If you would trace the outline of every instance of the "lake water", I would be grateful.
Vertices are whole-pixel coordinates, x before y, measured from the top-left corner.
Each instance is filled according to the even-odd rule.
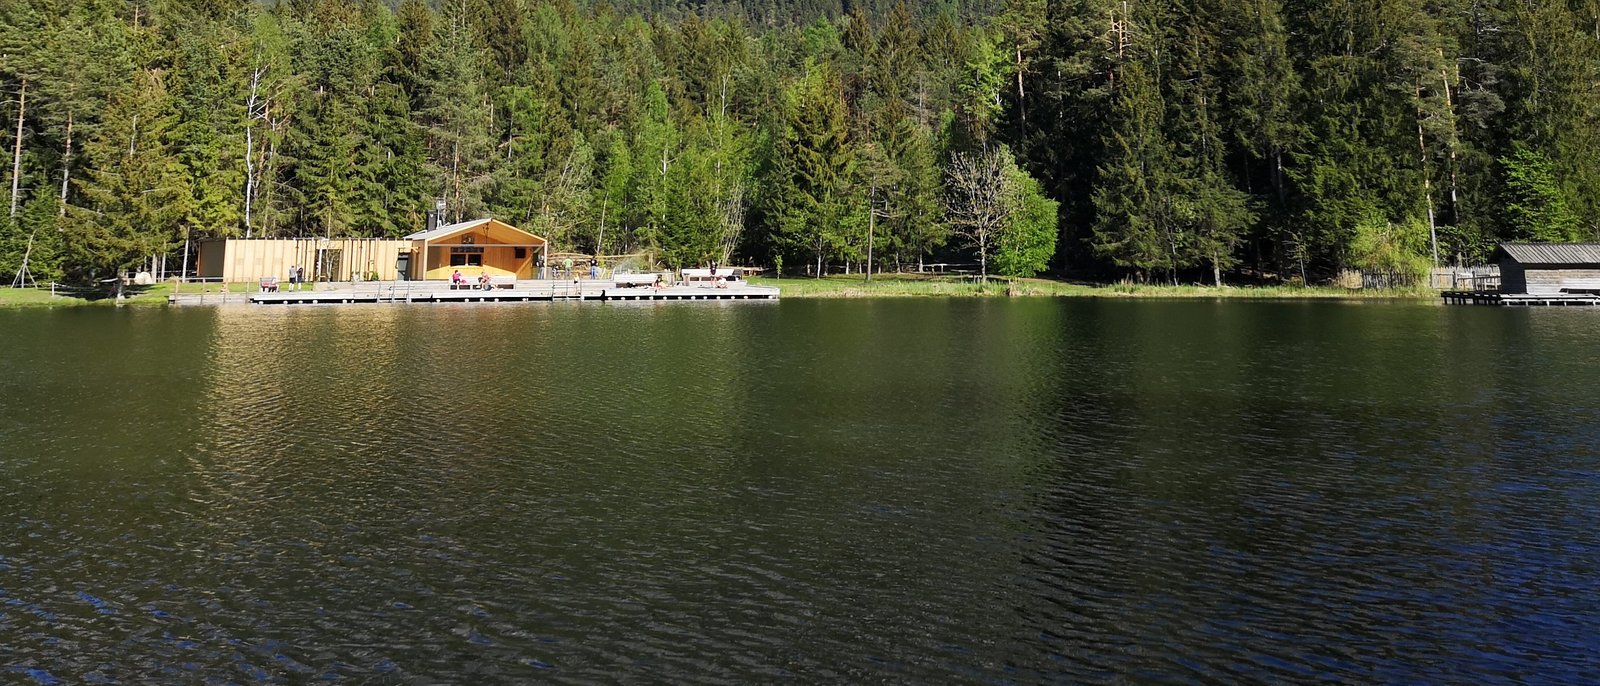
[[[0,312],[0,682],[226,682],[489,683],[537,680],[659,682],[1125,682],[1581,683],[1600,676],[1600,312],[1518,310],[1389,303],[1033,300],[788,301],[777,303],[639,305],[381,306]]]

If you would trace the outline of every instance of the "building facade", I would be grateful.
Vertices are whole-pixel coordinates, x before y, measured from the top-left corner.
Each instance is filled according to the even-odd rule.
[[[1506,294],[1521,294],[1550,296],[1568,294],[1589,294],[1600,293],[1600,244],[1588,243],[1503,243],[1498,246],[1492,259],[1500,265],[1500,292]]]
[[[470,279],[482,274],[523,279],[536,278],[549,250],[547,240],[495,219],[480,219],[436,228],[397,239],[357,238],[217,239],[199,243],[196,272],[199,277],[227,282],[252,282],[268,276],[288,280],[290,267],[302,268],[306,281],[448,280],[457,272]]]

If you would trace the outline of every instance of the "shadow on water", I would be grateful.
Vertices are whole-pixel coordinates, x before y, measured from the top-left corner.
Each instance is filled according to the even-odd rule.
[[[0,313],[0,531],[0,669],[21,680],[470,681],[661,679],[743,682],[789,676],[821,681],[1586,681],[1595,675],[1597,407],[1590,315],[1395,304],[1025,300],[824,302],[689,306],[467,306]]]

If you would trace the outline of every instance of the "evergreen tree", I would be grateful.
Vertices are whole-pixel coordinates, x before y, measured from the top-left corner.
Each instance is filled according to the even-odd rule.
[[[891,246],[901,262],[911,256],[920,262],[924,257],[945,243],[947,235],[943,214],[941,171],[939,167],[931,129],[908,118],[901,120],[885,139],[882,147],[889,162],[894,168],[893,182],[883,189],[884,199],[885,223]]]
[[[179,115],[156,69],[138,71],[132,84],[112,95],[103,123],[85,145],[84,156],[87,172],[79,181],[83,206],[70,208],[64,224],[69,276],[81,279],[108,279],[152,256],[166,253],[179,242],[179,228],[188,212],[188,186],[184,171],[169,140]],[[111,283],[120,291],[120,279]]]
[[[1505,204],[1511,236],[1521,240],[1562,242],[1580,240],[1583,228],[1580,218],[1566,202],[1566,195],[1558,178],[1557,169],[1547,156],[1521,143],[1514,145],[1514,153],[1501,160],[1507,179]]]
[[[425,57],[424,107],[417,113],[427,132],[429,169],[433,178],[430,186],[445,202],[447,220],[454,222],[480,217],[488,208],[486,196],[492,188],[495,141],[491,131],[492,109],[484,84],[479,53],[463,18],[458,16],[444,23]]]
[[[659,83],[651,83],[646,94],[643,116],[634,134],[634,162],[633,202],[626,216],[632,217],[641,239],[648,244],[661,248],[673,188],[669,176],[680,152],[680,132],[671,116],[665,92]]]
[[[848,115],[842,96],[842,85],[837,74],[825,67],[814,67],[791,88],[787,128],[775,147],[769,175],[768,215],[775,221],[775,229],[789,247],[813,258],[815,266],[814,276],[821,278],[829,259],[843,247],[851,233],[852,211],[866,204],[853,202],[852,196],[860,190],[853,186],[857,165],[856,150],[848,130]]]
[[[960,236],[959,250],[1001,273],[1132,274],[1139,277],[1326,279],[1349,267],[1406,271],[1419,253],[1429,261],[1482,261],[1500,239],[1585,240],[1600,232],[1600,1],[1422,0],[1000,0],[932,8],[902,2],[714,4],[687,10],[639,0],[605,3],[460,0],[430,2],[181,0],[132,4],[95,0],[0,0],[0,149],[5,152],[0,267],[12,274],[33,236],[35,269],[86,280],[204,236],[402,235],[421,227],[434,198],[446,199],[448,221],[494,215],[549,236],[558,250],[630,251],[647,247],[671,265],[798,257],[820,275],[831,261],[849,269],[870,250],[876,263],[917,261]],[[984,186],[1000,219],[975,243],[972,215],[952,212],[952,173],[1003,148],[1016,154]],[[1051,243],[1039,231],[1058,226],[1049,265],[1038,260]]]
[[[1131,62],[1120,70],[1113,130],[1106,144],[1107,158],[1099,170],[1099,181],[1093,197],[1095,216],[1093,243],[1097,253],[1117,266],[1136,271],[1142,278],[1157,270],[1173,277],[1179,265],[1177,252],[1180,241],[1171,203],[1174,193],[1168,174],[1173,165],[1171,147],[1162,128],[1164,106],[1153,76],[1141,62]]]
[[[1177,177],[1173,183],[1175,220],[1183,224],[1186,240],[1176,258],[1177,266],[1186,267],[1204,262],[1210,265],[1214,285],[1222,285],[1222,272],[1236,265],[1236,249],[1257,218],[1250,208],[1248,195],[1237,187],[1225,163],[1226,143],[1223,125],[1217,114],[1222,105],[1221,75],[1225,70],[1220,42],[1222,24],[1212,0],[1188,0],[1178,8],[1182,21],[1177,40],[1169,119],[1174,155],[1172,171]]]

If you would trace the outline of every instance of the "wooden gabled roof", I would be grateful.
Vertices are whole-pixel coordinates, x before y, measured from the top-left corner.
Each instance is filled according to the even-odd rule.
[[[518,237],[522,243],[542,244],[546,242],[544,238],[492,218],[479,219],[442,226],[430,230],[413,233],[404,238],[410,240],[437,241],[481,228],[502,233],[510,232]]]

